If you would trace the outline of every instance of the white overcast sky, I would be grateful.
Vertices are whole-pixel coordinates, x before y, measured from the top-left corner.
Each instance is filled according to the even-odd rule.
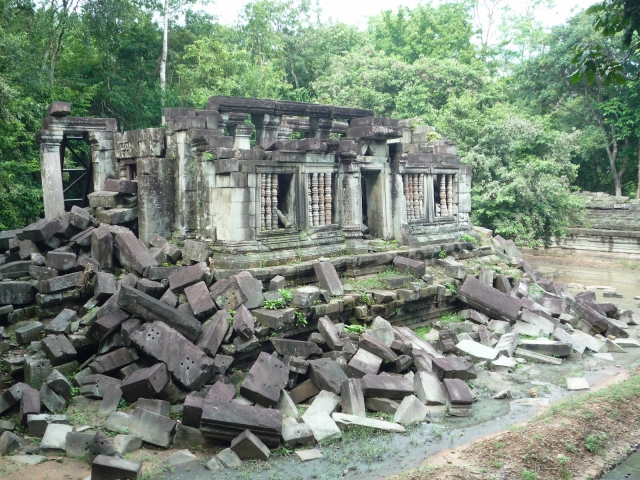
[[[420,0],[320,0],[319,3],[322,10],[322,16],[325,21],[329,19],[362,27],[366,26],[366,17],[378,14],[382,10],[395,10],[402,5],[412,8],[419,4]],[[571,11],[576,7],[586,8],[598,0],[556,0],[556,6],[550,11],[541,11],[538,17],[545,24],[549,26],[562,23],[571,15]],[[214,3],[208,5],[203,9],[211,14],[216,15],[221,23],[234,24],[239,14],[250,0],[214,0]],[[502,0],[510,5],[513,10],[517,12],[524,2],[520,0]],[[434,5],[439,2],[435,0]]]

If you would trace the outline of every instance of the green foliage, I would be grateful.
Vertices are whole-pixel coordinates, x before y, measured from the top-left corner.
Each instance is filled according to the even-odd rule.
[[[457,293],[457,289],[456,289],[455,285],[448,283],[446,283],[445,286],[451,293],[455,294]]]
[[[293,291],[290,289],[279,289],[279,292],[287,303],[290,303],[292,299],[293,295]]]
[[[294,320],[293,325],[296,327],[306,327],[308,323],[307,319],[306,318],[301,311],[296,311]]]
[[[446,250],[441,250],[438,255],[438,256],[439,259],[443,259],[447,257],[448,254]]]
[[[469,242],[477,245],[478,243],[477,239],[474,237],[470,235],[465,233],[460,237],[460,241],[463,242]]]
[[[366,331],[366,327],[361,325],[346,325],[344,328],[347,333],[358,333],[356,334],[361,335]]]
[[[460,323],[464,321],[463,317],[459,315],[451,313],[446,313],[441,316],[439,320],[440,322],[453,323]]]
[[[264,308],[272,310],[275,310],[280,308],[284,308],[286,307],[286,303],[284,299],[274,299],[272,300],[265,300],[264,304]]]
[[[522,480],[538,480],[538,478],[537,474],[528,470],[525,470],[521,472],[521,474]]]
[[[585,447],[588,451],[593,453],[597,452],[601,450],[606,446],[606,442],[609,437],[603,432],[598,432],[587,435],[585,438],[584,443]]]
[[[122,397],[120,400],[117,408],[120,409],[124,409],[129,407],[129,404],[126,398]]]
[[[420,337],[423,337],[431,331],[432,327],[430,324],[429,326],[425,326],[416,328],[414,331],[415,334]]]
[[[398,275],[398,273],[395,268],[396,267],[390,267],[385,270],[379,273],[378,276],[381,278],[385,278],[394,276]]]

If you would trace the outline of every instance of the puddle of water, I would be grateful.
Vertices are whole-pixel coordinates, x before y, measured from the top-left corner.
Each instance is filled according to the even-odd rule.
[[[635,480],[640,479],[640,453],[635,453],[630,456],[613,470],[604,476],[603,476],[601,480]]]

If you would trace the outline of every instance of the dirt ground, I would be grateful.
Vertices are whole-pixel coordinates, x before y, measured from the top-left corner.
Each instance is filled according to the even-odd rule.
[[[527,480],[592,479],[611,469],[638,447],[640,436],[640,371],[636,370],[613,378],[611,385],[601,384],[596,391],[558,402],[531,420],[511,427],[506,431],[476,441],[452,451],[442,451],[437,455],[427,458],[424,464],[415,470],[395,476],[392,480]]]

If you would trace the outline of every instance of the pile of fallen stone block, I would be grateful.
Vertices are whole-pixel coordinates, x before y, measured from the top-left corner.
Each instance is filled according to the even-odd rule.
[[[138,478],[141,466],[122,457],[144,444],[163,448],[221,444],[230,446],[207,462],[210,469],[231,467],[246,459],[266,459],[280,444],[313,446],[340,437],[342,429],[355,425],[392,432],[404,432],[404,425],[424,421],[432,407],[469,409],[475,397],[457,373],[461,365],[448,363],[442,354],[407,328],[395,327],[382,317],[375,317],[364,334],[349,333],[344,324],[334,323],[327,315],[317,319],[317,328],[301,340],[271,335],[294,324],[297,312],[310,313],[317,305],[344,294],[341,280],[331,262],[317,262],[314,266],[320,286],[299,287],[292,294],[291,308],[263,309],[266,300],[280,298],[285,278],[273,277],[266,293],[261,282],[245,271],[214,281],[213,274],[196,241],[181,249],[155,234],[146,245],[120,221],[121,204],[135,209],[132,182],[112,181],[92,210],[75,207],[61,218],[40,220],[21,230],[0,232],[0,313],[4,374],[0,379],[7,388],[0,397],[0,415],[18,411],[17,419],[33,437],[42,439],[38,451],[46,455],[64,452],[71,457],[87,457],[95,478]],[[118,433],[113,439],[83,426],[73,426],[65,412],[84,406],[86,401],[98,402],[105,430]],[[25,446],[8,421],[0,440],[0,454],[15,453]],[[396,263],[405,271],[424,276],[424,262],[398,257]],[[395,292],[375,292],[386,312],[397,299]],[[367,418],[366,410],[385,413],[391,421]],[[247,372],[231,367],[243,354]],[[419,288],[411,288],[415,300],[419,298]],[[318,453],[299,454],[307,460]],[[130,407],[123,411],[123,399]]]

